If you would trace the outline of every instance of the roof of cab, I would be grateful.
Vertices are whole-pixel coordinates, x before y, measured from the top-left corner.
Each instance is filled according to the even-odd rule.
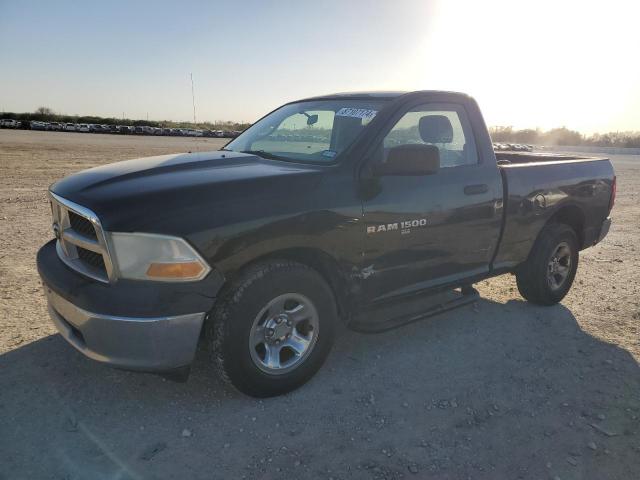
[[[421,91],[374,91],[352,92],[344,92],[317,96],[306,98],[298,101],[324,100],[335,99],[375,99],[388,100],[395,99],[404,95],[415,94],[449,94],[457,96],[468,97],[468,95],[460,92],[429,90],[425,90]]]

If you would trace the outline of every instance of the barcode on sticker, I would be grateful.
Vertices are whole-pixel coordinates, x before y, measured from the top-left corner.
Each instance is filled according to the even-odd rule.
[[[366,120],[370,120],[374,118],[378,111],[369,109],[355,108],[344,107],[339,110],[336,114],[336,116],[359,118]]]

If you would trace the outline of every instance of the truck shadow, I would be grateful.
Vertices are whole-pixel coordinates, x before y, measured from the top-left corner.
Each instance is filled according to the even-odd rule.
[[[85,359],[55,334],[0,355],[0,426],[1,478],[139,478],[180,476],[180,472],[189,471],[193,479],[203,477],[217,464],[215,478],[266,477],[317,478],[331,471],[339,478],[399,478],[414,470],[441,477],[540,478],[558,475],[562,478],[633,478],[629,465],[638,467],[637,452],[632,452],[632,440],[636,442],[640,409],[640,368],[629,352],[587,334],[564,305],[543,308],[512,300],[503,305],[483,298],[475,308],[466,307],[381,334],[367,336],[343,329],[326,364],[310,383],[287,396],[263,400],[251,399],[223,386],[208,367],[206,354],[200,350],[189,382],[179,385],[156,376],[112,370]]]

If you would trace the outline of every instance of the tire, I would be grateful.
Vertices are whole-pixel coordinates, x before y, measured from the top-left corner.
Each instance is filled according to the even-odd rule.
[[[257,264],[242,272],[226,291],[216,304],[206,328],[214,364],[219,375],[225,382],[230,383],[243,393],[257,397],[268,397],[283,394],[299,387],[309,380],[323,364],[332,346],[337,322],[337,310],[333,292],[321,276],[311,268],[295,262],[283,260],[275,260]]]
[[[558,223],[552,223],[543,228],[526,262],[520,266],[516,272],[517,287],[521,295],[530,302],[540,305],[552,305],[561,301],[568,292],[571,287],[576,274],[579,258],[579,250],[577,237],[575,232],[569,225]],[[554,259],[561,259],[556,261],[554,266]]]

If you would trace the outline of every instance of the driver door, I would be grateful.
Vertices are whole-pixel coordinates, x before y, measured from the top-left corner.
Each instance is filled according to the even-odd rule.
[[[490,260],[498,240],[501,219],[495,202],[502,198],[502,186],[497,166],[480,162],[470,123],[463,105],[426,103],[406,110],[380,140],[372,162],[386,162],[390,149],[400,145],[425,144],[437,147],[440,155],[440,168],[436,173],[429,175],[393,175],[377,176],[364,182],[363,215],[366,231],[362,265],[362,271],[368,273],[362,282],[362,291],[365,303],[384,300],[489,271]]]

